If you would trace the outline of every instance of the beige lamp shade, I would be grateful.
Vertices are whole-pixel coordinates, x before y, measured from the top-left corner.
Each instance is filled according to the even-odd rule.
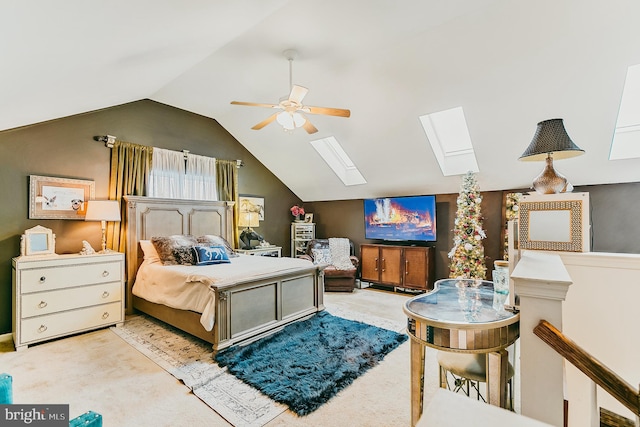
[[[120,203],[115,200],[89,200],[87,206],[87,210],[85,216],[85,221],[101,221],[102,235],[102,248],[101,253],[106,253],[111,251],[106,248],[106,221],[114,221],[116,222],[121,220],[120,213]]]
[[[87,208],[85,216],[85,221],[121,221],[120,212],[120,203],[115,200],[90,200],[87,204]]]
[[[259,214],[256,212],[240,212],[239,215],[238,225],[241,227],[259,227]]]

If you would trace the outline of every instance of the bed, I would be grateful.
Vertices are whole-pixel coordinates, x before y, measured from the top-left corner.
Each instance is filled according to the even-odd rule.
[[[323,309],[324,277],[322,267],[302,260],[240,255],[242,263],[260,262],[261,268],[246,268],[250,273],[246,278],[236,275],[201,283],[210,293],[212,328],[209,332],[204,326],[203,313],[195,310],[176,308],[134,295],[136,276],[144,262],[144,253],[140,245],[154,237],[181,235],[219,235],[231,242],[233,222],[233,202],[217,201],[203,201],[151,198],[137,196],[125,196],[127,229],[126,267],[127,271],[126,299],[127,313],[142,312],[211,343],[214,352],[238,343],[251,341],[274,332],[289,323],[304,319]],[[191,273],[200,267],[190,266]],[[207,269],[197,270],[205,274]],[[180,270],[172,266],[171,271]]]

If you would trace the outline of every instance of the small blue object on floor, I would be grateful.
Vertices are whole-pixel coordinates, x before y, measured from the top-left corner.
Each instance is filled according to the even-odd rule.
[[[390,352],[408,339],[407,335],[384,329],[371,325],[334,316],[327,312],[321,312],[308,319],[288,325],[279,332],[244,346],[234,346],[216,353],[215,360],[222,366],[227,366],[228,371],[244,382],[256,388],[276,401],[285,404],[299,416],[311,413],[380,361]]]
[[[102,427],[102,416],[99,414],[92,411],[89,411],[69,421],[69,427],[76,427],[83,426],[90,427]],[[2,372],[0,375],[0,404],[6,404],[8,405],[13,404],[12,388],[13,382],[12,376]]]
[[[1,373],[0,376],[0,404],[13,404],[12,385],[12,376],[5,373]]]
[[[102,422],[102,416],[99,414],[92,411],[89,411],[73,419],[69,422],[69,426],[72,427],[86,426],[87,427],[102,427],[103,423]]]

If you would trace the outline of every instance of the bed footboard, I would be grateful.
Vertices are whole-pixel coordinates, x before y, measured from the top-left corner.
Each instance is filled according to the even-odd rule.
[[[243,341],[251,341],[271,333],[287,324],[304,318],[324,309],[323,299],[324,287],[324,275],[321,269],[315,267],[306,271],[268,278],[252,282],[243,283],[217,290],[216,295],[217,308],[214,329],[213,350],[217,351]]]
[[[133,305],[135,309],[151,316],[212,344],[214,353],[229,346],[240,343],[248,343],[265,336],[271,334],[292,322],[304,319],[324,309],[323,297],[324,289],[324,274],[321,268],[313,268],[306,271],[242,283],[216,290],[216,313],[213,331],[205,331],[200,322],[201,313],[176,309],[163,305],[150,302],[133,295]]]

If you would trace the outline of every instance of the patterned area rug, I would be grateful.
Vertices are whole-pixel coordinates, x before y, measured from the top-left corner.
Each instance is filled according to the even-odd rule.
[[[212,348],[210,344],[145,315],[136,315],[127,318],[123,326],[110,329],[162,368],[184,383],[198,397],[234,426],[262,426],[286,410],[286,406],[278,404],[218,366],[212,358]]]
[[[128,318],[123,326],[110,328],[113,332],[175,377],[183,382],[199,398],[234,426],[263,426],[283,412],[287,410],[287,406],[277,403],[254,388],[244,383],[214,361],[210,344],[145,315],[135,315]],[[363,322],[383,328],[400,332],[404,330],[405,325],[383,319],[351,312],[341,309],[333,308],[327,310],[334,315]]]

